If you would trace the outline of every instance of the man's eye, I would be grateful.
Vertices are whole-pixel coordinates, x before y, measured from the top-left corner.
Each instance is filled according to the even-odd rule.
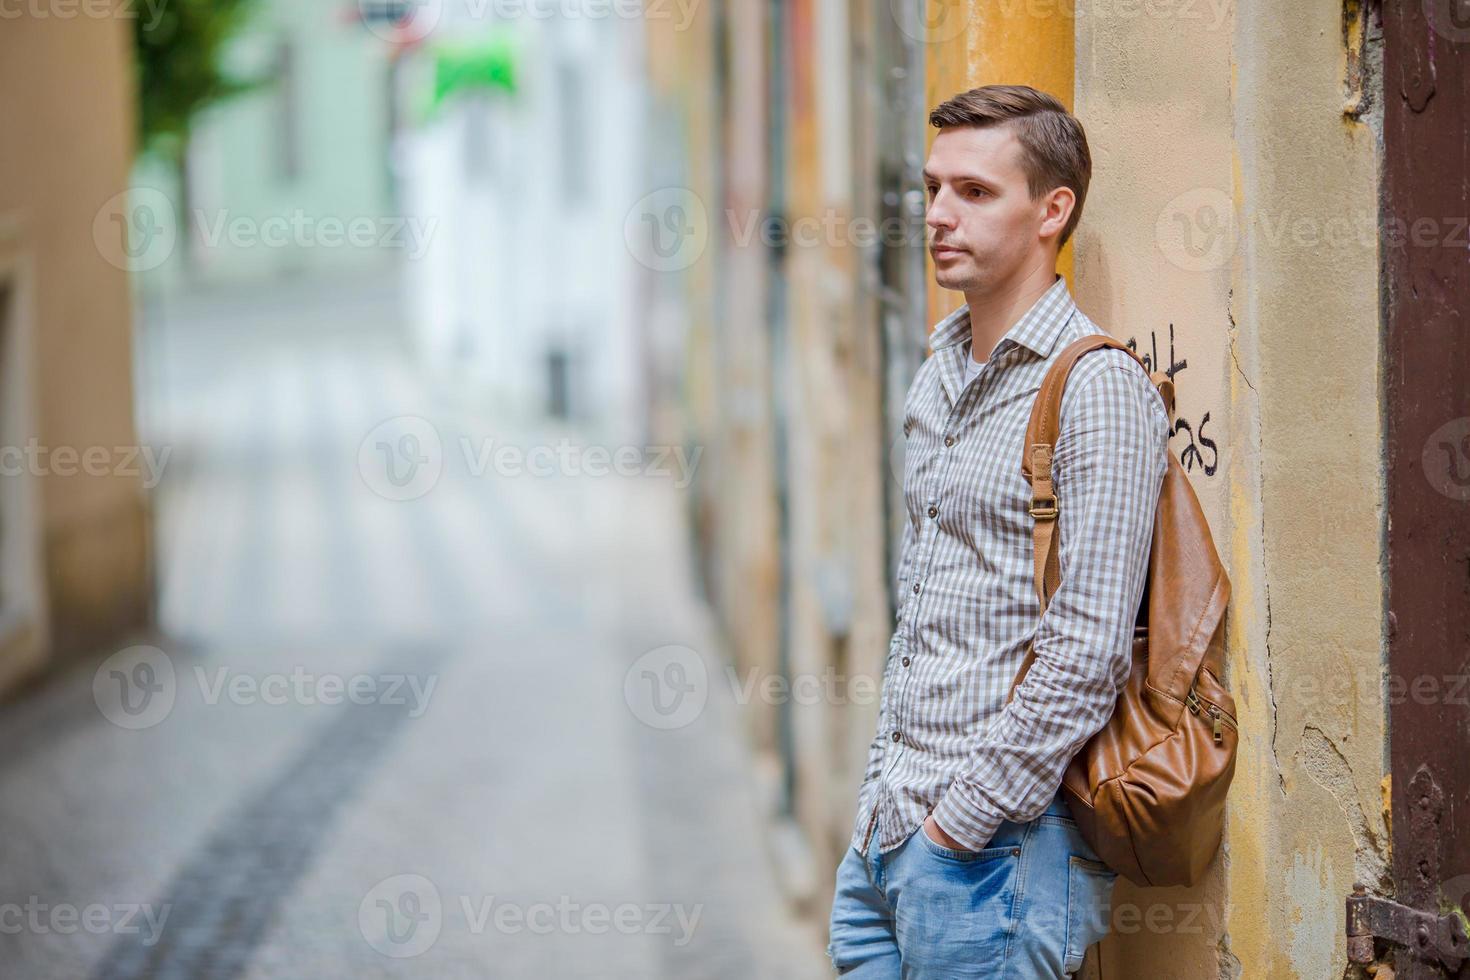
[[[971,188],[967,194],[972,198],[976,198],[982,196],[987,192],[980,188]]]

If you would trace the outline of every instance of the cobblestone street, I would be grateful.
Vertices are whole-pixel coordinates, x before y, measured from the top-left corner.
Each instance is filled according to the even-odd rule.
[[[13,699],[0,716],[0,834],[0,961],[5,978],[537,978],[806,978],[828,976],[821,925],[793,918],[779,890],[762,829],[765,808],[731,690],[713,683],[703,710],[681,728],[658,728],[637,703],[635,661],[670,644],[694,650],[717,677],[720,653],[684,549],[684,506],[674,475],[511,475],[475,467],[488,446],[594,445],[598,438],[570,427],[506,428],[452,385],[416,378],[396,334],[393,282],[354,282],[187,299],[151,314],[141,374],[144,442],[167,452],[155,498],[160,631],[76,664]],[[411,491],[373,460],[380,449],[438,473]]]

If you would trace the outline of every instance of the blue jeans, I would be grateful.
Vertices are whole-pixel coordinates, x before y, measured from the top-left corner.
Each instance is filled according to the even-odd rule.
[[[1082,838],[1060,793],[1043,815],[1025,824],[1005,821],[983,851],[956,851],[932,842],[921,825],[903,844],[884,855],[878,852],[876,831],[864,856],[851,846],[838,869],[827,952],[840,975],[855,980],[956,980],[981,977],[1002,980],[1064,977],[1080,969],[1086,948],[1107,932],[1115,873],[1102,864]]]

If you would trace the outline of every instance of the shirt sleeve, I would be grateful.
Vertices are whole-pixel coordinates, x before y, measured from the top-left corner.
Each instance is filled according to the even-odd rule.
[[[1079,360],[1064,390],[1060,430],[1053,459],[1053,476],[1058,500],[1060,583],[1039,621],[1034,639],[1035,661],[1009,703],[977,737],[965,765],[932,812],[938,825],[967,848],[983,849],[1003,820],[1026,822],[1043,813],[1059,786],[1067,765],[1083,744],[1106,724],[1130,670],[1133,629],[1145,582],[1156,506],[1167,463],[1169,424],[1163,401],[1140,365],[1123,351],[1105,350]]]

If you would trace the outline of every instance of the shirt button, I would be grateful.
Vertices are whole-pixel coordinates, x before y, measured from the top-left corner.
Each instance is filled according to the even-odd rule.
[[[930,518],[936,518],[938,513],[938,508],[935,506],[930,506],[927,513]]]
[[[956,440],[953,436],[945,436],[944,443],[946,447],[953,446]]]
[[[920,591],[920,585],[917,583],[915,583],[912,588],[913,594],[918,594]]]
[[[898,742],[901,737],[901,733],[897,731],[894,731],[891,737],[894,742]]]
[[[908,667],[911,662],[910,657],[904,656],[901,662],[904,667]]]

